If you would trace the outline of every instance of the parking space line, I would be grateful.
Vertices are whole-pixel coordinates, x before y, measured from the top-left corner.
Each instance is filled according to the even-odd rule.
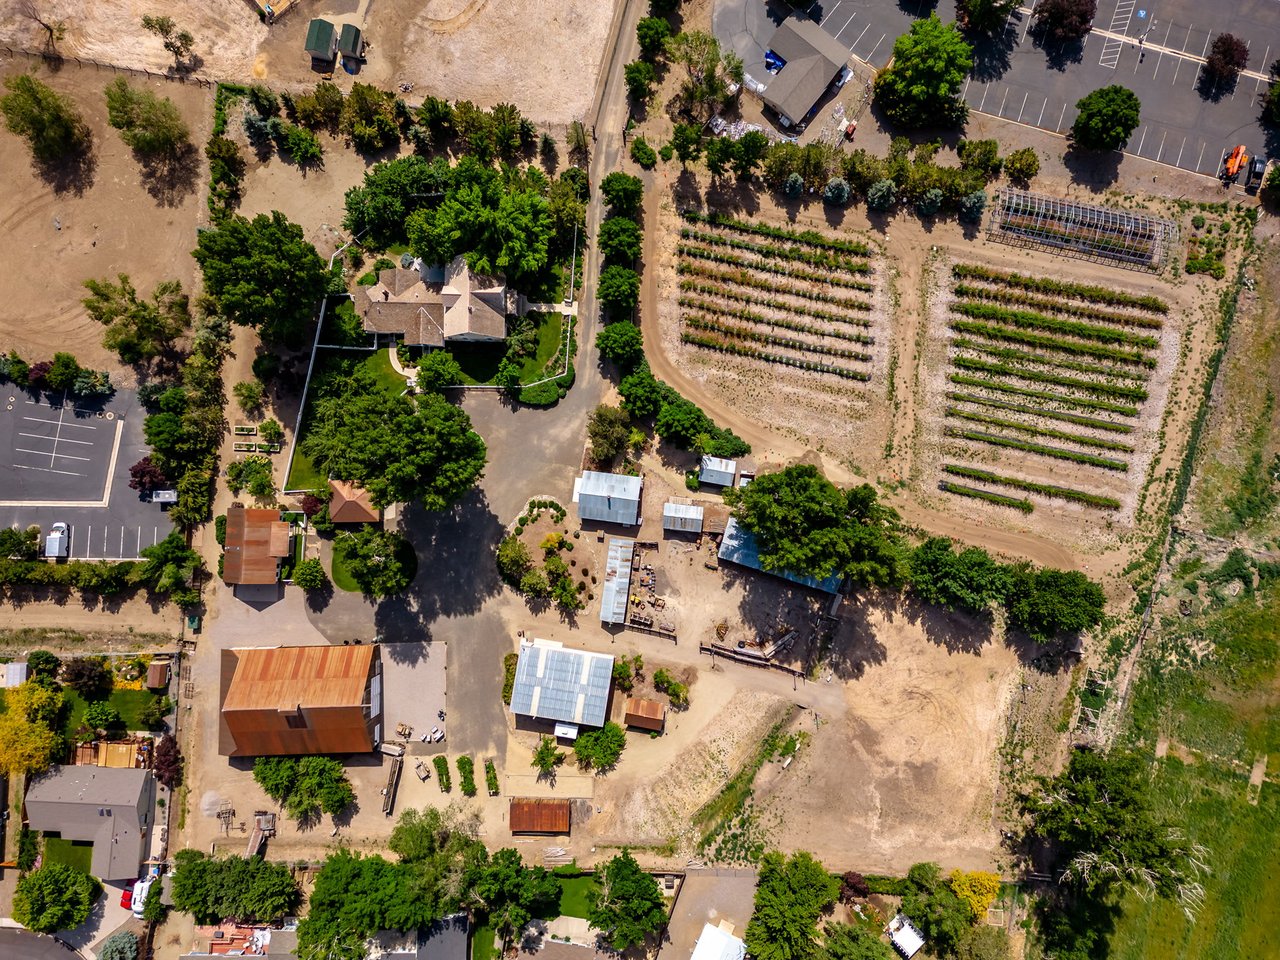
[[[1047,106],[1047,97],[1046,97],[1043,104],[1038,118],[1036,124],[1037,127],[1041,127],[1042,123],[1044,111]]]
[[[1157,152],[1155,159],[1158,161],[1161,159],[1167,135],[1167,129],[1162,135],[1161,142],[1160,146]]]
[[[1186,137],[1184,137],[1181,145],[1179,151],[1177,159],[1174,165],[1177,166],[1181,166],[1181,161],[1183,150],[1185,149]]]
[[[870,28],[870,22],[863,29],[862,33],[860,33],[857,39],[850,46],[850,51],[860,42],[862,38],[865,34]]]
[[[1065,110],[1068,103],[1064,102],[1057,127],[1056,126],[1055,131],[1060,131],[1062,128],[1062,124],[1065,117]]]
[[[12,465],[16,468],[63,475],[82,477],[87,475],[79,473],[48,468],[25,465],[16,463]]]
[[[980,103],[978,108],[979,112],[982,112],[985,104],[985,100],[990,89],[990,85],[988,84],[984,86],[984,90],[983,97]]]
[[[137,540],[135,549],[135,553],[140,556],[141,546],[141,527],[137,527]]]
[[[1007,100],[1007,96],[1010,88],[1006,86],[1004,94],[1002,98],[1001,105],[998,111],[997,110],[997,115],[1003,118],[1003,111],[1005,104]]]
[[[820,25],[825,23],[828,19],[838,11],[839,6],[841,6],[844,0],[837,0],[833,8],[829,12],[825,12],[823,17],[819,22]]]
[[[1024,29],[1022,37],[1022,40],[1025,41],[1030,26],[1032,21],[1036,3],[1038,0],[1037,0],[1031,6],[1024,25]]]
[[[19,431],[17,435],[41,440],[48,439],[52,440],[55,438],[47,435],[26,433]],[[59,442],[73,444],[94,446],[94,441],[81,441],[68,438],[61,438]]]
[[[47,423],[56,425],[60,421],[41,418],[24,416],[22,419],[35,422]],[[74,428],[94,430],[99,429],[95,426],[72,423],[65,424],[65,426]]]
[[[87,462],[91,462],[91,458],[51,453],[47,451],[41,451],[24,448],[12,448],[17,452],[21,452],[43,456],[47,455],[51,457],[51,465],[53,459],[67,459]]]
[[[1029,96],[1029,91],[1024,91],[1024,100],[1019,112],[1018,117],[1018,122],[1021,122],[1023,113],[1025,110],[1026,103]]]
[[[1140,143],[1135,153],[1141,157],[1142,147],[1145,142],[1145,138],[1147,130],[1148,129],[1144,126]]]
[[[869,61],[885,38],[886,38],[887,34],[883,34],[881,38],[877,42],[875,46],[865,59]]]
[[[834,35],[834,39],[839,40],[840,35],[847,27],[857,15],[856,10],[846,21],[839,31]]]
[[[1197,161],[1196,170],[1198,172],[1200,172],[1203,156],[1206,145],[1202,140],[1201,150]]]

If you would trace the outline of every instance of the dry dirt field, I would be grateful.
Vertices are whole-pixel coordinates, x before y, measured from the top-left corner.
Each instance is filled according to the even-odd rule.
[[[46,359],[55,349],[73,352],[82,364],[111,371],[116,382],[127,381],[131,373],[101,346],[102,328],[84,312],[82,282],[89,277],[114,279],[118,273],[127,273],[141,294],[148,295],[157,281],[177,278],[189,292],[193,287],[195,230],[205,209],[206,168],[199,153],[187,177],[173,184],[144,179],[139,163],[107,122],[103,89],[112,79],[112,72],[69,66],[55,72],[35,66],[36,76],[76,102],[93,134],[93,160],[76,179],[52,183],[33,167],[26,142],[6,132],[0,134],[0,166],[7,178],[0,204],[0,224],[11,250],[11,268],[0,272],[0,346],[17,350],[29,360]],[[210,128],[212,92],[198,85],[133,78],[129,81],[174,100],[190,127],[192,143],[204,143]],[[33,62],[22,58],[0,62],[0,78],[33,69]]]
[[[245,0],[186,0],[165,4],[135,0],[97,0],[89,4],[49,0],[40,4],[50,22],[63,19],[69,29],[58,49],[64,54],[159,71],[171,69],[174,63],[158,38],[143,31],[139,24],[144,14],[165,14],[194,35],[200,75],[243,83],[257,78],[275,87],[296,89],[312,85],[319,77],[304,50],[305,31],[313,16],[360,26],[370,46],[357,79],[394,90],[401,81],[414,84],[411,101],[428,95],[473,100],[481,106],[510,101],[537,122],[560,124],[587,117],[593,105],[596,83],[616,2],[569,0],[550,4],[532,0],[418,0],[390,3],[367,0],[300,0],[270,27],[261,22],[255,6]],[[0,1],[0,36],[32,49],[40,49],[44,31],[19,15],[17,0]],[[354,78],[338,67],[334,80],[347,88]]]

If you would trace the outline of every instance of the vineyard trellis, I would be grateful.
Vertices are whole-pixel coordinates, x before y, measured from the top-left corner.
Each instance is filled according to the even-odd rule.
[[[1177,225],[1169,220],[1110,207],[1088,204],[1006,187],[999,190],[988,221],[988,238],[1016,245],[1037,247],[1097,262],[1106,262],[1158,273],[1165,268],[1175,251],[1179,237]]]

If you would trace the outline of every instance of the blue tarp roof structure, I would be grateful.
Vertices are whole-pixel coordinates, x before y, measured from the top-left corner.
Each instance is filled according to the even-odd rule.
[[[781,570],[765,571],[761,564],[758,545],[753,534],[739,526],[732,516],[727,522],[718,555],[720,559],[773,575],[804,586],[830,594],[838,594],[843,580],[843,575],[836,573],[824,579]]]

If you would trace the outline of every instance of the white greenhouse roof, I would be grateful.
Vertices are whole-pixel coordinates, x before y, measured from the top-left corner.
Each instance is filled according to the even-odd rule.
[[[631,573],[635,542],[629,539],[611,538],[609,542],[602,591],[601,621],[608,624],[625,624],[627,614]]]
[[[603,726],[609,697],[614,657],[589,651],[565,648],[559,642],[538,639],[521,643],[511,701],[512,712],[536,718],[595,727]]]

